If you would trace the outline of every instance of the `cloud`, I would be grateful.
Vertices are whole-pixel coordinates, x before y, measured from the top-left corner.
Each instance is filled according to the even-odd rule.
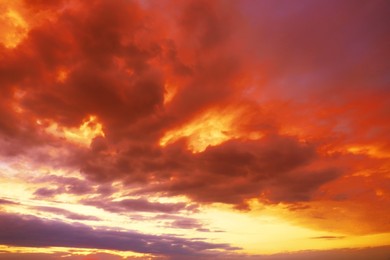
[[[210,257],[204,256],[200,259],[218,259],[237,260],[241,259],[254,260],[262,259],[267,260],[297,260],[302,259],[307,260],[315,258],[320,260],[335,259],[354,259],[361,260],[370,259],[387,260],[389,255],[390,249],[387,245],[380,247],[370,247],[353,249],[349,248],[326,250],[319,250],[285,253],[269,255],[253,255],[233,254],[215,255]],[[44,254],[28,254],[18,253],[14,254],[4,253],[0,255],[0,259],[8,260],[9,259],[25,259],[32,260],[30,259],[44,260],[59,259],[57,258],[64,255],[60,253],[54,255]],[[115,260],[120,258],[117,256],[106,254],[92,254],[88,257],[104,260]],[[82,257],[72,255],[70,259],[85,259],[83,255]],[[199,259],[199,256],[186,256],[187,259]],[[179,258],[171,257],[167,259],[180,259],[180,255]],[[125,259],[133,259],[132,256]],[[134,259],[140,259],[136,257]]]
[[[348,2],[336,3],[303,1],[298,4],[287,3],[282,7],[275,3],[244,1],[237,2],[211,1],[166,2],[155,4],[126,1],[97,1],[92,2],[62,1],[51,3],[44,1],[24,2],[26,19],[38,10],[43,19],[31,23],[27,37],[14,48],[0,47],[0,54],[4,61],[0,66],[2,93],[0,100],[0,143],[4,157],[27,156],[37,166],[48,165],[61,169],[79,170],[89,181],[60,178],[52,179],[53,187],[39,187],[34,194],[42,199],[65,193],[81,195],[97,192],[98,186],[109,187],[112,182],[118,181],[135,190],[133,195],[184,195],[199,203],[221,202],[248,210],[247,202],[255,197],[265,203],[286,203],[291,205],[324,199],[336,200],[349,193],[323,192],[325,187],[366,168],[376,171],[387,167],[385,160],[389,150],[387,134],[390,128],[387,118],[389,109],[386,72],[389,53],[384,45],[388,36],[385,24],[388,20],[386,1],[374,1],[358,7]],[[171,213],[186,209],[187,205],[154,203],[141,199],[127,199],[109,204],[92,201],[96,206],[115,212],[127,210]],[[101,134],[92,138],[83,132],[81,126],[92,116],[97,120],[90,123],[101,126]],[[159,143],[167,133],[191,125],[191,131],[185,131],[174,141],[163,147]],[[351,154],[355,145],[375,146],[370,153]],[[85,141],[86,145],[71,143],[65,132]],[[193,153],[190,144],[202,143],[203,150]],[[64,135],[54,135],[46,130],[54,127]],[[231,120],[217,120],[239,111]],[[217,137],[223,137],[221,142],[211,142]],[[206,123],[206,127],[197,125],[192,122]],[[172,95],[167,102],[168,91]]]
[[[53,197],[57,195],[64,194],[71,194],[80,196],[85,195],[92,194],[90,193],[98,192],[99,188],[96,184],[87,180],[73,177],[68,177],[56,175],[49,174],[41,177],[34,178],[33,182],[39,184],[45,183],[53,187],[49,188],[45,187],[38,188],[34,193],[36,196],[44,198],[45,197]]]
[[[208,228],[205,227],[204,223],[196,219],[184,217],[178,217],[173,219],[175,219],[175,220],[167,223],[167,227],[171,228],[180,229],[188,229],[195,230],[199,232],[224,232],[220,230],[212,230]]]
[[[313,147],[309,144],[302,144],[291,138],[280,136],[269,136],[257,141],[246,141],[238,140],[230,141],[215,147],[210,147],[202,153],[196,155],[174,151],[170,151],[181,155],[175,156],[177,161],[171,172],[171,178],[167,181],[140,189],[139,193],[150,192],[165,192],[174,195],[185,194],[197,201],[206,202],[221,202],[235,205],[239,207],[245,207],[245,200],[255,197],[260,197],[263,192],[272,203],[284,202],[296,202],[310,200],[314,192],[322,185],[338,177],[340,172],[330,169],[324,169],[320,171],[307,169],[307,166],[315,160],[317,156]]]
[[[225,244],[216,244],[205,242],[201,240],[192,240],[166,235],[147,235],[131,231],[120,231],[97,229],[92,228],[82,224],[70,224],[57,221],[40,219],[34,216],[22,215],[2,214],[0,217],[2,224],[0,228],[0,243],[6,245],[30,247],[47,247],[51,246],[56,247],[91,248],[125,251],[131,251],[141,253],[148,253],[168,255],[192,255],[212,253],[213,249],[234,250],[239,249]]]
[[[41,253],[43,254],[37,253],[9,253],[3,252],[1,253],[0,254],[0,259],[9,260],[15,259],[16,260],[52,260],[59,259],[57,258],[63,256],[63,254],[49,254]]]
[[[82,161],[92,168],[84,168],[85,173],[94,177],[111,172],[111,178],[123,178],[125,182],[148,183],[149,178],[159,178],[159,184],[150,183],[146,186],[138,186],[131,194],[136,195],[159,192],[169,195],[186,195],[197,201],[209,203],[214,202],[222,202],[244,207],[245,200],[254,197],[259,197],[262,192],[268,195],[269,202],[295,202],[311,200],[312,196],[320,186],[338,177],[341,173],[336,169],[310,169],[310,164],[319,158],[314,145],[301,143],[293,138],[276,135],[269,135],[260,140],[249,141],[239,140],[232,140],[218,146],[207,148],[203,153],[195,154],[187,151],[185,147],[179,144],[170,146],[166,149],[158,149],[145,146],[141,149],[133,147],[128,151],[108,159],[105,153],[97,154],[88,160]],[[135,203],[140,201],[127,200],[121,202],[117,201],[104,207],[114,209],[136,207]]]
[[[188,204],[183,202],[175,203],[169,203],[151,202],[144,198],[140,198],[136,199],[124,199],[120,200],[98,199],[86,199],[82,201],[83,203],[107,210],[107,211],[119,213],[124,212],[151,212],[172,213],[176,213],[180,211],[192,211],[196,209],[196,205]]]
[[[80,260],[84,260],[88,259],[93,260],[118,260],[123,259],[122,257],[117,255],[105,253],[93,253],[81,256],[76,254],[62,253],[50,253],[52,254],[46,253],[7,253],[3,252],[5,253],[0,253],[0,259],[5,260],[55,260],[60,258],[65,259]],[[126,257],[126,259],[135,259],[142,260],[145,258],[135,257]]]
[[[225,210],[248,216],[270,212],[276,219],[259,225],[270,225],[278,219],[306,229],[328,231],[305,237],[314,245],[347,245],[364,235],[389,232],[390,174],[390,122],[389,59],[389,1],[375,0],[357,4],[352,1],[230,1],[216,0],[160,1],[96,0],[90,1],[0,0],[0,184],[0,207],[13,212],[32,212],[46,218],[0,213],[0,244],[45,249],[49,247],[83,248],[139,252],[171,258],[239,259],[251,256],[237,255],[234,246],[187,238],[200,235],[234,241],[241,234],[226,232],[240,223],[222,230],[217,216]],[[302,252],[270,256],[254,255],[254,259],[320,259],[365,256],[369,259],[388,258],[388,248],[316,252]],[[121,225],[116,219],[140,223],[139,228],[150,227],[184,235],[151,235],[130,231],[102,229],[93,224]],[[56,206],[69,204],[102,211],[101,219]],[[90,255],[97,258],[117,258],[113,256]],[[380,243],[377,238],[364,243]],[[321,236],[321,234],[341,234],[337,236]],[[28,254],[20,257],[42,257]],[[249,248],[252,241],[243,241]],[[49,220],[50,217],[68,221]]]
[[[74,212],[59,208],[46,206],[37,206],[35,207],[31,207],[34,209],[40,211],[52,213],[57,215],[61,215],[69,219],[74,220],[89,220],[96,221],[100,220],[99,218],[95,216],[91,216],[74,213]]]
[[[5,199],[1,199],[0,197],[0,205],[8,205],[12,204],[10,205],[15,204],[19,204],[15,202],[10,200]]]
[[[58,194],[60,194],[64,192],[64,189],[59,188],[57,189],[52,189],[43,187],[38,189],[34,192],[34,196],[35,195],[39,197],[52,197]]]

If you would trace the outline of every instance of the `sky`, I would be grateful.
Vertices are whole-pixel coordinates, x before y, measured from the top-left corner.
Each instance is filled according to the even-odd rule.
[[[390,255],[390,45],[390,2],[386,0],[275,0],[171,0],[90,0],[0,0],[0,259],[30,259],[109,260],[132,259],[270,259],[389,259]]]

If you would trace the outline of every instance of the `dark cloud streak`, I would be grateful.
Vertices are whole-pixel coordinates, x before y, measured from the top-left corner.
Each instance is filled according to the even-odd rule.
[[[15,246],[36,247],[45,247],[52,246],[63,247],[86,248],[108,249],[113,250],[170,255],[191,255],[211,253],[213,249],[233,250],[238,249],[225,244],[214,244],[198,240],[190,240],[167,235],[147,235],[131,231],[114,231],[98,229],[94,229],[82,224],[69,224],[57,221],[49,220],[43,220],[36,217],[24,215],[0,214],[0,244]]]

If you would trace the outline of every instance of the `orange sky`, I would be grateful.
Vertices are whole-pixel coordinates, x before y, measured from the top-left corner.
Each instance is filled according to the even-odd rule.
[[[390,106],[388,1],[310,1],[216,0],[156,1],[0,0],[0,259],[242,259],[388,259],[390,255]]]

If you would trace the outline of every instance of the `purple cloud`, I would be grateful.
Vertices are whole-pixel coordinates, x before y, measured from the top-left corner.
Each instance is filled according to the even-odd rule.
[[[101,220],[97,217],[93,216],[89,216],[76,213],[64,209],[53,207],[43,206],[39,206],[37,207],[32,207],[35,209],[41,211],[48,212],[56,214],[61,215],[69,219],[76,220],[92,220],[96,221]]]
[[[67,247],[104,249],[168,255],[179,255],[183,256],[199,255],[211,253],[213,249],[234,250],[240,249],[226,244],[215,244],[203,241],[200,239],[186,239],[177,237],[170,235],[147,235],[132,231],[119,231],[99,229],[94,229],[82,224],[70,224],[58,221],[50,220],[43,220],[37,217],[29,215],[1,214],[0,217],[0,244],[13,246],[36,247]]]
[[[171,213],[175,213],[184,210],[188,210],[192,211],[195,210],[193,203],[189,205],[183,202],[175,203],[169,203],[151,202],[146,199],[140,198],[138,199],[125,199],[118,201],[110,201],[112,200],[107,201],[94,199],[84,200],[84,204],[92,205],[96,207],[101,208],[108,211],[117,213],[122,212],[132,212],[136,211],[145,212],[154,212]]]

